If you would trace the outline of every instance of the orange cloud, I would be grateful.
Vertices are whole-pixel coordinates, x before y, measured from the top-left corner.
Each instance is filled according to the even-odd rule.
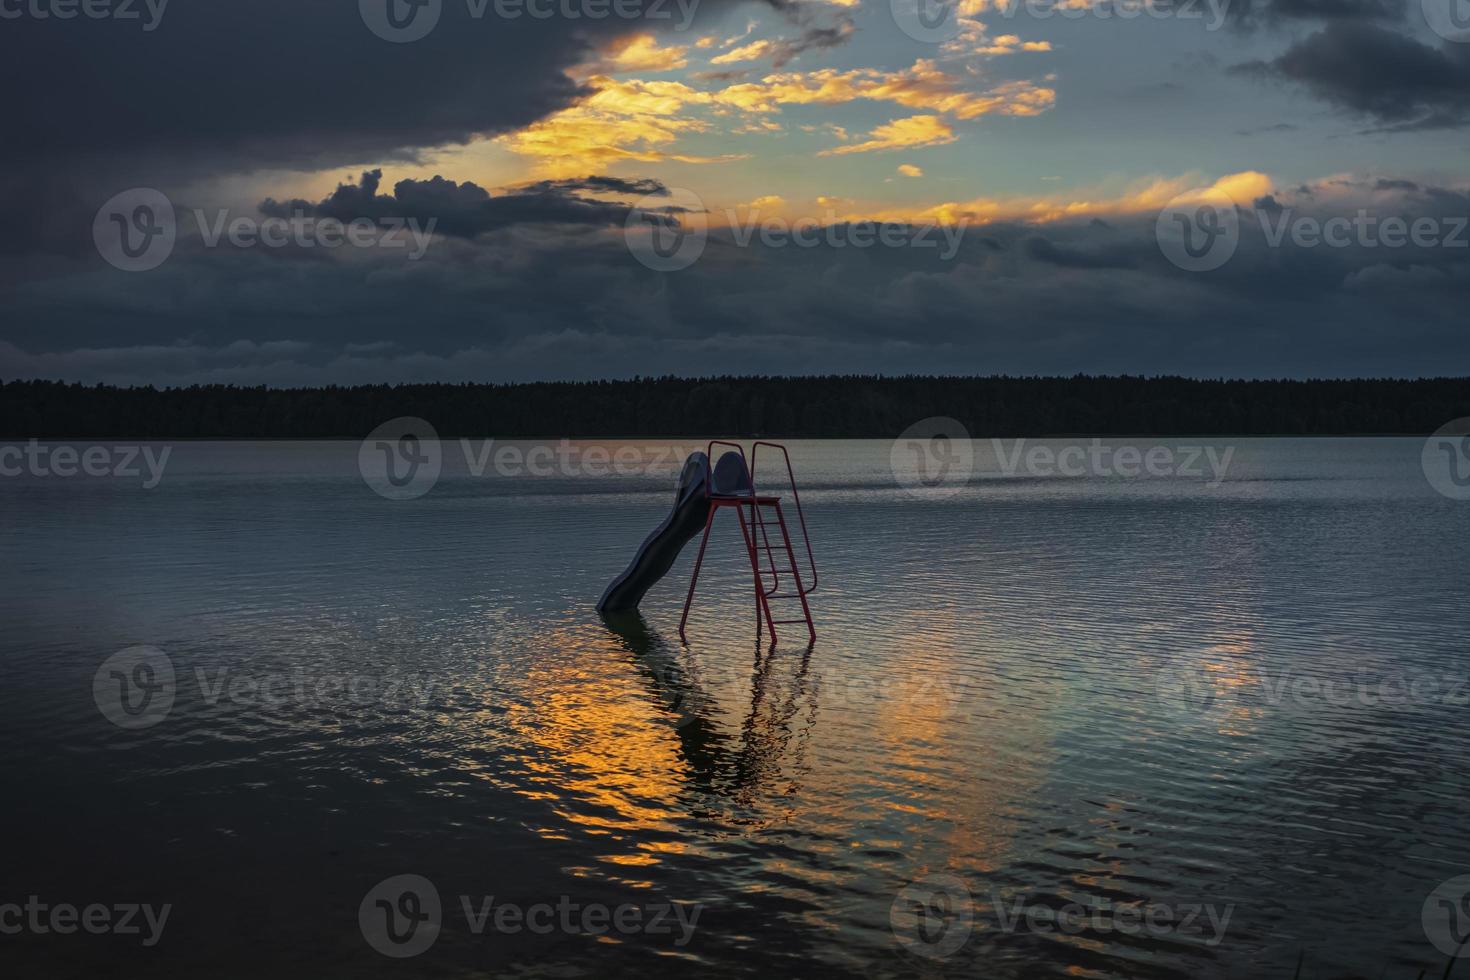
[[[671,153],[670,148],[681,135],[709,130],[709,123],[678,114],[685,105],[710,102],[710,96],[681,83],[669,81],[615,80],[602,75],[587,81],[597,91],[583,102],[551,115],[523,129],[496,138],[496,142],[517,154],[537,158],[540,173],[555,176],[571,176],[626,159],[645,162],[669,160],[691,163],[717,163],[743,158],[736,155],[705,157]]]
[[[710,59],[711,64],[721,65],[755,60],[765,55],[771,51],[773,46],[769,40],[761,39],[738,47]]]
[[[897,173],[903,176],[916,178],[924,176],[921,168],[915,165],[909,164],[900,164],[897,169]]]
[[[685,68],[688,63],[685,55],[687,48],[680,46],[660,48],[655,35],[644,33],[621,38],[604,50],[604,60],[600,66],[606,71],[614,72],[649,71],[658,72]]]
[[[930,115],[920,115],[892,121],[875,128],[864,142],[846,145],[821,151],[818,156],[828,156],[902,148],[940,145],[953,142],[957,139],[951,127],[938,117]]]
[[[750,112],[775,112],[784,104],[839,104],[863,99],[892,102],[906,107],[944,113],[966,120],[993,113],[1017,116],[1034,116],[1052,107],[1055,101],[1055,90],[1025,81],[1012,81],[980,93],[963,90],[957,79],[939,70],[933,61],[921,59],[905,71],[884,72],[873,69],[860,69],[843,72],[831,68],[807,73],[779,73],[766,76],[760,82],[737,84],[713,94],[716,101]]]
[[[1202,182],[1196,174],[1170,178],[1154,177],[1137,182],[1118,193],[1096,192],[1090,195],[1051,195],[1036,197],[986,198],[942,203],[919,209],[880,209],[848,217],[884,221],[945,224],[976,223],[1012,220],[1043,223],[1071,218],[1155,212],[1172,203],[1215,200],[1222,194],[1239,205],[1250,206],[1255,199],[1270,192],[1272,181],[1267,175],[1253,170],[1224,176],[1212,182]]]

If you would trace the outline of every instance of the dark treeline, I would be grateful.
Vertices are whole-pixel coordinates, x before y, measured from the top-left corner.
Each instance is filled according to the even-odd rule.
[[[1288,381],[1200,380],[1172,377],[923,377],[824,376],[818,377],[642,378],[620,381],[281,388],[210,385],[175,388],[88,386],[46,381],[0,383],[0,438],[359,438],[396,416],[422,416],[444,437],[677,437],[723,435],[790,437],[892,437],[926,416],[951,416],[977,436],[1101,435],[1305,435],[1427,433],[1454,418],[1470,416],[1470,378]]]

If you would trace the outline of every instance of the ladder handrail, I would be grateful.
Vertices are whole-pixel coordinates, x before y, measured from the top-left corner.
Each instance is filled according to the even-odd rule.
[[[725,440],[716,439],[708,441],[705,462],[705,484],[707,496],[716,496],[712,477],[713,457],[713,446],[720,445],[735,448],[739,453],[745,468],[750,484],[751,497],[755,497],[754,476],[743,446],[739,443]]]
[[[783,444],[758,439],[752,445],[750,464],[750,477],[753,496],[755,492],[755,465],[758,458],[758,450],[762,445],[781,450],[786,464],[792,495],[795,502],[799,521],[812,575],[811,587],[799,590],[805,595],[817,590],[818,575],[801,504],[788,451]],[[742,449],[742,459],[744,454]]]

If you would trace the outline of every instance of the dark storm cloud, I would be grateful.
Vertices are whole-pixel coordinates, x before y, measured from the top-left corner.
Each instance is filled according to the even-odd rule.
[[[1371,24],[1339,21],[1295,43],[1276,59],[1239,65],[1234,71],[1298,83],[1325,101],[1354,114],[1377,120],[1389,129],[1439,128],[1462,125],[1470,118],[1470,45],[1447,43],[1435,48],[1402,34]]]
[[[313,169],[418,157],[424,150],[517,129],[570,104],[584,93],[565,73],[614,35],[679,27],[687,4],[661,3],[661,18],[502,18],[478,0],[443,0],[439,21],[427,35],[409,43],[390,43],[369,30],[356,0],[173,0],[147,31],[139,21],[24,16],[0,20],[0,85],[4,126],[0,144],[0,255],[78,256],[91,251],[89,231],[97,206],[127,187],[154,187],[178,198],[200,183],[265,169]],[[721,16],[742,0],[699,0],[691,29]],[[18,275],[9,267],[0,270],[0,284]],[[650,9],[651,0],[621,0],[619,10],[631,2]]]
[[[1247,27],[1279,25],[1285,22],[1310,20],[1323,21],[1359,21],[1370,20],[1395,21],[1405,19],[1409,0],[1236,0],[1229,8],[1227,16],[1238,24]]]
[[[854,35],[855,27],[851,19],[839,14],[833,26],[808,26],[798,37],[790,39],[782,38],[773,41],[770,51],[772,65],[776,68],[785,67],[788,63],[807,51],[830,49],[847,43]]]
[[[426,226],[431,220],[440,234],[468,238],[516,224],[557,224],[601,227],[623,224],[632,208],[628,203],[610,202],[582,196],[583,192],[642,196],[667,196],[669,192],[661,182],[651,179],[628,179],[597,175],[571,179],[540,181],[494,197],[471,181],[460,183],[438,176],[424,181],[407,179],[397,182],[391,195],[378,194],[382,170],[363,172],[359,185],[342,184],[323,201],[313,203],[298,199],[285,202],[267,199],[258,208],[267,217],[330,217],[347,223],[363,217],[379,221],[390,218],[413,219]]]
[[[1036,236],[1024,240],[1027,256],[1038,261],[1068,268],[1102,269],[1109,268],[1128,268],[1133,266],[1133,258],[1107,248],[1081,247],[1057,243],[1043,236]],[[1099,227],[1094,225],[1094,231]]]
[[[0,36],[0,82],[5,93],[4,159],[66,161],[82,154],[140,157],[161,168],[209,165],[238,171],[254,167],[318,167],[380,159],[521,127],[567,104],[581,93],[563,71],[585,59],[591,47],[622,33],[670,28],[674,19],[496,17],[493,4],[477,19],[465,0],[445,0],[435,29],[412,43],[389,43],[368,30],[354,0],[251,0],[247,3],[174,1],[154,31],[86,18],[6,20]],[[702,17],[715,17],[731,3],[707,0],[695,10]]]
[[[1462,312],[1470,296],[1470,251],[1463,247],[1274,247],[1256,210],[1241,211],[1239,249],[1220,270],[1195,274],[1173,267],[1155,243],[1153,213],[1038,225],[1011,222],[969,227],[953,260],[942,261],[937,248],[772,247],[713,233],[697,263],[676,273],[653,273],[630,254],[617,224],[546,221],[541,200],[526,200],[529,216],[470,237],[439,234],[418,262],[388,250],[288,251],[206,249],[191,241],[153,272],[129,275],[94,263],[0,297],[0,316],[13,325],[0,349],[0,377],[38,376],[162,384],[198,381],[297,384],[337,381],[494,380],[671,373],[840,371],[1037,372],[1103,371],[1267,375],[1435,374],[1470,355]],[[1273,192],[1261,205],[1271,226],[1294,217],[1351,213],[1364,203],[1380,215],[1464,217],[1470,201],[1455,188],[1405,188],[1391,173],[1355,182]],[[382,192],[375,182],[356,185],[316,207],[434,205],[476,227],[487,200],[471,185],[440,178]],[[527,197],[584,195],[585,180],[541,185]]]

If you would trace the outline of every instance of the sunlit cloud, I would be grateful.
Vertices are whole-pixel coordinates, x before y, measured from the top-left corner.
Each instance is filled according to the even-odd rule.
[[[827,69],[803,73],[775,73],[756,82],[737,84],[714,93],[714,101],[750,112],[777,112],[782,105],[815,104],[835,105],[860,100],[886,101],[908,107],[947,114],[966,121],[988,114],[1034,116],[1051,108],[1055,102],[1055,90],[1024,80],[1011,81],[981,92],[968,91],[959,79],[940,70],[933,61],[921,59],[908,69],[889,73],[869,68],[846,71]]]
[[[741,158],[737,155],[699,156],[672,152],[672,147],[682,135],[708,131],[709,122],[679,113],[686,105],[710,103],[711,96],[678,82],[637,80],[619,81],[603,76],[587,80],[596,92],[583,102],[549,116],[521,130],[497,138],[497,143],[520,155],[536,158],[540,174],[568,176],[595,170],[621,161],[657,162],[670,160],[688,163],[718,163]]]
[[[921,115],[892,121],[874,129],[867,140],[821,151],[818,156],[829,156],[895,149],[939,145],[954,142],[957,138],[950,126],[937,116]]]
[[[900,164],[897,169],[897,173],[903,176],[914,178],[923,177],[923,170],[919,167],[912,164]]]
[[[723,54],[710,58],[710,64],[722,65],[756,60],[770,52],[772,47],[771,41],[761,39],[732,49]]]
[[[1255,171],[1243,171],[1207,181],[1195,173],[1172,178],[1152,177],[1135,182],[1119,192],[1078,192],[1031,197],[985,198],[946,202],[917,208],[877,208],[855,211],[848,218],[900,222],[949,224],[1005,221],[1024,221],[1042,223],[1071,219],[1156,212],[1170,204],[1219,201],[1221,194],[1241,207],[1250,207],[1256,199],[1271,192],[1272,181],[1266,174]]]
[[[651,34],[645,33],[632,35],[619,39],[602,52],[604,58],[596,64],[597,70],[606,73],[621,73],[638,71],[659,72],[679,69],[687,67],[686,47],[678,46],[660,47],[657,38]]]

